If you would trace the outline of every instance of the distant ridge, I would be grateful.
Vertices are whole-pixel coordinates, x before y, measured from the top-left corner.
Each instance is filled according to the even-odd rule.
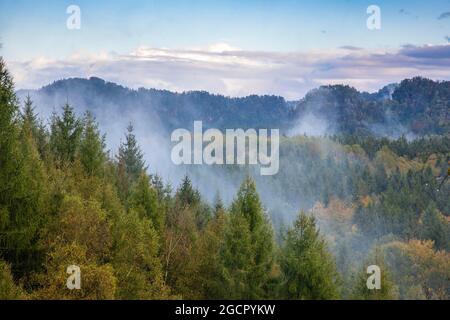
[[[410,134],[416,136],[448,134],[450,129],[450,81],[439,82],[420,77],[404,80],[397,84],[387,85],[375,93],[360,92],[351,87],[343,85],[322,86],[309,92],[300,101],[287,101],[282,97],[270,95],[253,95],[236,98],[200,91],[177,93],[166,90],[140,88],[135,90],[95,77],[89,79],[77,78],[58,80],[37,90],[20,90],[16,93],[22,99],[28,92],[40,108],[57,108],[68,101],[79,111],[89,109],[96,113],[113,112],[118,114],[143,110],[150,116],[158,117],[166,128],[191,127],[193,120],[202,120],[206,127],[229,128],[280,128],[283,133],[291,132],[300,125],[299,132],[308,134],[307,130],[303,132],[301,126],[304,119],[312,126],[322,125],[326,134],[354,134],[395,136]]]

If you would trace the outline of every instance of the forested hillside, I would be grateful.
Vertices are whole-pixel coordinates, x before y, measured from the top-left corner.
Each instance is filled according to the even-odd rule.
[[[387,86],[374,93],[359,92],[355,89],[344,85],[324,86],[311,91],[301,101],[285,101],[283,97],[254,95],[241,98],[232,98],[197,91],[178,93],[163,90],[145,89],[132,90],[98,78],[82,79],[76,78],[57,81],[36,91],[30,90],[21,90],[17,94],[23,100],[29,93],[38,106],[57,107],[69,101],[81,112],[89,109],[97,116],[112,112],[120,114],[134,113],[136,109],[143,110],[149,118],[158,118],[167,130],[190,127],[195,120],[202,120],[205,127],[224,128],[280,128],[283,133],[330,134],[349,134],[386,136],[398,138],[402,135],[417,137],[433,134],[448,134],[450,130],[450,81],[439,82],[417,77],[412,79],[406,79],[399,84]]]
[[[322,87],[310,93],[301,101],[288,103],[278,97],[227,98],[202,92],[180,93],[143,89],[135,91],[96,79],[71,79],[57,82],[25,97],[23,93],[15,94],[14,83],[4,64],[0,59],[0,299],[386,299],[450,299],[450,183],[446,179],[450,157],[449,117],[450,92],[449,83],[416,78],[382,90],[377,94],[360,93],[346,86]],[[212,167],[207,178],[198,180],[203,168],[185,168],[186,177],[171,183],[153,171],[153,164],[145,161],[145,152],[162,152],[158,150],[143,150],[132,125],[123,133],[117,150],[108,150],[106,143],[109,132],[101,132],[96,117],[127,114],[142,109],[149,110],[145,117],[157,116],[167,129],[191,126],[193,120],[208,120],[208,127],[283,127],[287,133],[298,124],[298,119],[307,114],[319,118],[326,114],[326,123],[334,124],[332,135],[312,137],[297,135],[283,137],[280,146],[280,172],[275,176],[261,177],[253,167],[238,166]],[[373,263],[381,267],[382,290],[368,290],[366,268]],[[82,290],[68,290],[66,267],[76,265],[81,268]],[[373,133],[387,132],[399,123],[408,133],[422,137],[410,141],[404,137],[389,139]],[[203,187],[219,191],[214,202],[207,201],[194,180],[203,182]],[[229,184],[238,184],[230,201],[223,201],[221,195]],[[52,115],[36,114],[35,105],[56,109]],[[103,104],[113,109],[101,110]],[[149,135],[156,129],[149,126]]]

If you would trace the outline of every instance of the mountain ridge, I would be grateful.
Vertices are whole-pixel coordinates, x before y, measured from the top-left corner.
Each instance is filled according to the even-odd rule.
[[[320,134],[359,134],[397,137],[401,135],[409,134],[416,136],[449,134],[450,130],[449,112],[450,108],[450,81],[436,81],[420,77],[403,80],[399,83],[390,84],[373,93],[361,92],[347,85],[335,85],[321,86],[310,91],[301,99],[296,101],[289,101],[280,96],[270,95],[250,95],[243,97],[232,97],[201,91],[174,92],[162,89],[146,88],[133,89],[95,77],[88,78],[71,78],[59,80],[35,90],[18,90],[17,95],[22,99],[29,93],[37,105],[56,108],[68,102],[80,111],[88,110],[101,114],[106,111],[122,113],[144,110],[149,116],[159,118],[164,127],[170,130],[181,127],[190,127],[195,120],[202,120],[205,127],[228,128],[279,128],[283,133],[312,134],[318,130],[308,130],[309,127],[324,127]],[[304,121],[308,121],[308,126],[304,126]]]

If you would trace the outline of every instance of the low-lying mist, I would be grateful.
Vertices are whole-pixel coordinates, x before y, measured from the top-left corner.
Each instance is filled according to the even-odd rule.
[[[416,136],[388,110],[380,110],[380,105],[371,100],[392,98],[392,92],[387,97],[381,89],[378,97],[370,94],[368,98],[347,86],[322,87],[307,94],[301,101],[287,103],[282,97],[264,96],[251,96],[237,99],[214,95],[203,92],[191,92],[179,94],[159,90],[147,89],[132,90],[95,78],[62,80],[35,91],[20,90],[17,95],[22,100],[29,94],[40,117],[46,121],[50,119],[52,112],[60,112],[62,106],[68,102],[81,117],[86,110],[91,110],[99,123],[100,130],[106,134],[106,143],[112,157],[117,153],[118,147],[125,137],[126,127],[131,123],[146,160],[150,173],[159,175],[176,190],[184,175],[189,175],[194,184],[208,201],[213,202],[219,194],[226,205],[231,202],[244,176],[249,173],[255,178],[262,201],[269,212],[277,229],[291,223],[300,209],[309,210],[319,201],[326,204],[332,197],[349,198],[351,193],[347,179],[359,164],[358,159],[327,138],[316,138],[342,133],[370,133],[395,138],[402,134],[412,138]],[[276,176],[260,176],[256,166],[242,166],[174,165],[171,160],[171,149],[173,145],[170,139],[172,130],[182,127],[192,132],[193,120],[202,120],[205,128],[217,128],[223,130],[227,128],[277,128],[284,135],[280,148],[280,170]],[[338,178],[329,170],[337,166],[340,171]],[[311,170],[312,166],[319,169]],[[353,161],[349,167],[348,161]]]

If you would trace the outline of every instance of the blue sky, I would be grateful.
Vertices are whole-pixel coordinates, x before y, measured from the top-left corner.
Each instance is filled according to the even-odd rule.
[[[6,58],[25,59],[44,54],[51,57],[62,57],[80,49],[91,51],[105,50],[125,53],[141,45],[172,48],[203,46],[218,42],[225,42],[245,50],[288,51],[305,50],[313,48],[331,48],[346,45],[368,48],[375,47],[396,47],[407,44],[443,43],[450,34],[450,19],[438,20],[439,15],[450,10],[450,0],[418,1],[335,1],[291,1],[281,0],[273,1],[238,0],[218,1],[192,0],[146,1],[140,0],[118,1],[111,0],[67,1],[45,0],[1,0],[0,5],[0,37],[4,44],[3,53]],[[366,28],[366,8],[371,4],[377,4],[382,10],[382,30],[372,32]],[[65,22],[68,16],[65,11],[70,4],[79,5],[82,13],[82,28],[78,31],[66,30]]]
[[[39,79],[25,81],[23,74],[34,71],[24,69],[17,64],[36,60],[45,61],[47,68],[51,61],[65,61],[75,54],[89,54],[128,55],[140,48],[155,48],[174,51],[164,51],[165,55],[179,54],[177,50],[201,50],[215,44],[220,44],[246,52],[311,53],[317,50],[325,53],[344,46],[362,48],[366,50],[401,50],[403,46],[446,45],[449,41],[445,38],[450,36],[450,18],[438,19],[444,12],[450,12],[450,0],[416,1],[401,1],[324,0],[320,1],[264,0],[217,1],[213,0],[175,0],[157,1],[131,0],[125,1],[103,0],[0,0],[0,41],[3,45],[0,54],[12,63],[20,86],[39,86]],[[66,25],[66,8],[73,3],[81,8],[81,30],[67,30]],[[375,4],[381,8],[381,30],[371,31],[366,28],[367,6]],[[167,85],[167,76],[160,81],[123,81],[128,85],[149,85],[180,90],[191,89],[188,85]],[[54,65],[40,82],[51,80],[50,72],[54,72],[54,78],[70,75],[70,70],[67,63],[63,72]],[[77,68],[73,76],[89,76]],[[234,81],[232,87],[238,85],[239,79],[228,75]],[[242,94],[231,90],[228,94]],[[327,61],[333,70],[333,62]],[[88,63],[97,63],[91,58]],[[324,61],[320,66],[327,67]],[[113,80],[121,80],[119,76]]]

